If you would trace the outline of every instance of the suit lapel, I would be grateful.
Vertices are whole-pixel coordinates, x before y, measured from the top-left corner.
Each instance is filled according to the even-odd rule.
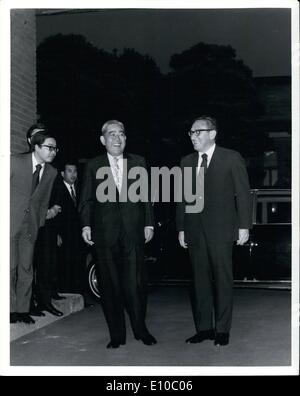
[[[74,202],[67,187],[64,182],[63,180],[62,182],[63,186],[66,199],[75,206],[74,203]],[[76,193],[76,198],[78,202],[78,198]],[[77,194],[77,191],[76,192]]]
[[[216,146],[214,151],[208,168],[207,169],[206,176],[208,177],[215,172],[216,168],[218,168],[218,165],[220,161],[220,154],[218,146]]]
[[[34,192],[33,191],[32,197],[36,196],[40,191],[42,191],[49,181],[50,171],[49,165],[47,164],[45,164],[43,173],[38,185]]]
[[[25,164],[24,168],[20,170],[23,174],[22,182],[24,183],[24,190],[28,191],[29,195],[31,192],[33,177],[33,171],[32,173],[33,168],[32,155],[30,152],[30,154],[26,154],[25,160]]]

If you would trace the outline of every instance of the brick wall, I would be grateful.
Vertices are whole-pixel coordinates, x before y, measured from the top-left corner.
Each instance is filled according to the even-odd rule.
[[[26,141],[26,131],[32,124],[36,122],[36,23],[35,10],[11,10],[11,152],[21,152],[29,150]]]

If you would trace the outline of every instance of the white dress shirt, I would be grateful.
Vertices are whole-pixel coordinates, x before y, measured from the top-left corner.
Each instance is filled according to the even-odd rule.
[[[39,163],[36,158],[33,152],[32,154],[32,172],[33,174],[36,170],[36,165],[40,164],[41,165],[41,169],[39,175],[39,182],[41,179],[44,171],[45,165],[45,163]]]
[[[203,154],[207,154],[207,166],[208,168],[216,146],[215,142],[206,152],[198,152],[198,160],[197,173],[199,172],[203,158],[202,157]]]
[[[72,197],[71,188],[72,186],[74,191],[74,193],[76,198],[76,192],[75,188],[74,183],[71,185],[64,180],[63,181],[68,190],[71,197]]]

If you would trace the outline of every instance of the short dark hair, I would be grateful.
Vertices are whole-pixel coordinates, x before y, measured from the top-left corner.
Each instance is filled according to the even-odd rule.
[[[78,166],[78,161],[75,159],[67,159],[69,160],[65,160],[62,162],[61,163],[60,167],[60,171],[64,172],[66,168],[67,165],[76,166],[76,167],[78,171],[79,164]]]
[[[44,124],[40,123],[36,123],[31,126],[28,130],[26,135],[29,146],[30,144],[30,149],[33,153],[35,145],[40,145],[44,143],[47,138],[52,138],[53,136]]]
[[[204,115],[195,119],[193,123],[197,122],[198,121],[205,121],[209,124],[209,128],[213,129],[217,131],[218,131],[218,125],[215,117],[206,115]]]

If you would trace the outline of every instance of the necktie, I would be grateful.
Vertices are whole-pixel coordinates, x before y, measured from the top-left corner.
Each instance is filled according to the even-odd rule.
[[[40,164],[37,164],[36,167],[36,169],[34,173],[33,174],[32,183],[32,187],[31,194],[33,194],[33,192],[34,192],[36,188],[39,183],[39,179],[40,171],[42,167]]]
[[[118,159],[117,157],[113,157],[114,161],[114,167],[115,179],[116,185],[118,189],[119,193],[120,192],[121,186],[121,180],[120,169],[118,163]]]
[[[77,202],[76,201],[76,197],[75,192],[73,186],[70,186],[71,194],[72,199],[76,207]]]
[[[203,167],[204,169],[204,174],[206,173],[207,169],[207,154],[203,153],[201,157],[202,157],[202,161],[200,167]]]

